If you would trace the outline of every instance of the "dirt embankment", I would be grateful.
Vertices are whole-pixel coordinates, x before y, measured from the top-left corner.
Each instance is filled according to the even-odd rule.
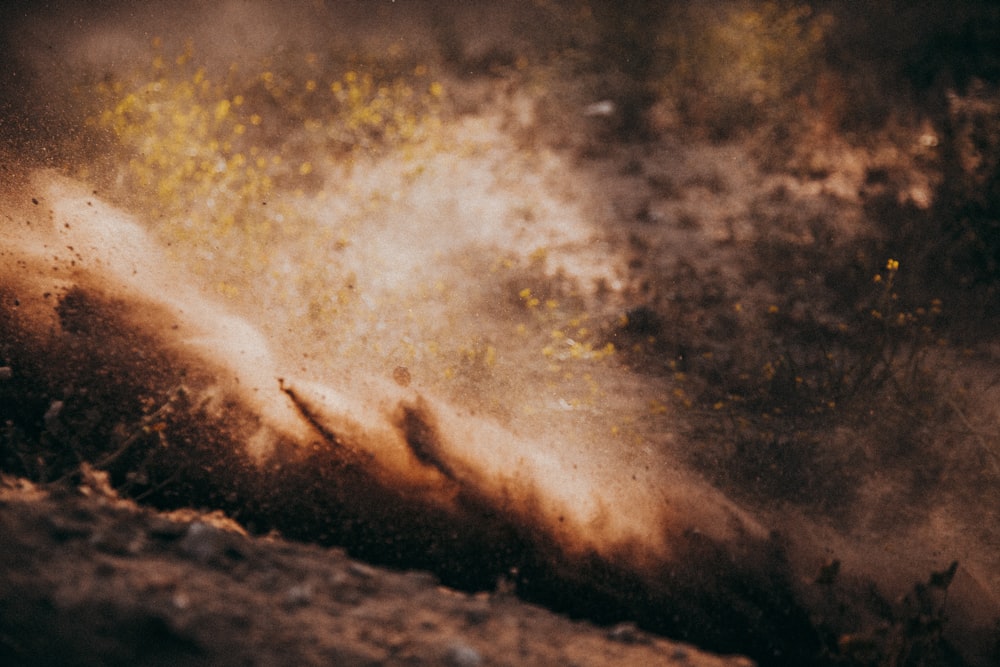
[[[274,537],[251,537],[222,515],[183,511],[163,515],[116,496],[102,473],[89,471],[83,485],[41,488],[11,476],[0,479],[0,644],[0,662],[6,665],[455,665],[682,665],[692,667],[748,667],[748,659],[714,657],[690,646],[653,637],[626,623],[606,629],[570,620],[520,601],[500,581],[496,592],[471,595],[441,587],[430,573],[390,571],[351,559],[342,551],[294,543]]]

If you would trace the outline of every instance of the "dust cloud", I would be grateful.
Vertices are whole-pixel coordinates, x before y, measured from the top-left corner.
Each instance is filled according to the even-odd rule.
[[[597,592],[648,625],[777,664],[853,658],[896,642],[937,657],[940,621],[953,664],[988,664],[1000,615],[995,470],[968,496],[949,478],[996,457],[996,442],[933,458],[938,472],[924,472],[904,455],[875,452],[882,442],[849,414],[781,430],[782,406],[748,427],[736,388],[753,373],[813,388],[809,369],[734,360],[770,347],[782,292],[760,272],[760,256],[772,251],[841,253],[882,243],[863,193],[900,178],[896,207],[932,208],[935,182],[918,152],[935,144],[934,130],[918,125],[905,153],[849,148],[822,113],[811,138],[831,151],[791,170],[778,169],[748,140],[683,124],[730,111],[671,102],[668,73],[639,58],[652,36],[637,26],[652,3],[626,3],[625,19],[595,3],[308,2],[291,5],[229,1],[207,6],[99,3],[4,11],[5,68],[3,200],[4,364],[43,397],[18,404],[24,413],[68,405],[100,384],[148,397],[151,405],[90,431],[113,439],[129,418],[181,443],[200,427],[231,450],[212,463],[224,509],[240,514],[233,496],[261,497],[259,519],[308,540],[316,520],[296,497],[285,516],[276,508],[299,487],[362,522],[385,522],[364,535],[400,537],[407,518],[425,514],[417,546],[464,529],[455,551],[493,548],[474,540],[510,533],[527,546],[494,574],[515,577],[530,562],[557,584],[521,582],[528,595],[560,600],[559,583]],[[987,399],[929,413],[928,423],[989,422],[996,389],[948,349],[938,349],[961,382],[978,383]],[[128,348],[97,377],[84,377],[80,353],[103,357],[101,327]],[[781,29],[830,29],[821,12],[789,4]],[[844,331],[834,296],[817,292],[818,323]],[[778,66],[805,69],[816,39],[809,32]],[[693,21],[724,42],[722,2],[717,18],[703,6]],[[280,488],[281,474],[309,476],[310,465],[323,468],[312,486]],[[81,449],[110,464],[129,458],[93,441]],[[822,283],[820,267],[791,277],[792,290]],[[785,95],[784,84],[762,75],[754,96]],[[885,283],[893,273],[857,250],[855,258]],[[816,451],[767,455],[786,437]],[[693,57],[698,45],[663,39],[660,48]],[[82,299],[84,335],[73,335],[72,299]],[[892,158],[911,171],[882,177],[877,162]],[[925,505],[912,496],[922,475],[929,493]],[[828,414],[838,401],[826,398],[808,414]],[[386,511],[347,496],[357,487]],[[787,315],[793,325],[813,306],[799,304]],[[749,455],[746,432],[767,435]],[[708,332],[709,342],[697,341],[684,329]],[[138,483],[135,495],[163,491]]]

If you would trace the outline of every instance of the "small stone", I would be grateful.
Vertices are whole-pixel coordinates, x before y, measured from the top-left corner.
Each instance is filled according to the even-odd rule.
[[[465,643],[457,642],[448,647],[446,654],[446,663],[454,667],[476,667],[483,663],[483,658],[479,651]]]
[[[76,538],[87,537],[91,535],[92,529],[91,525],[87,522],[83,520],[79,521],[56,515],[48,518],[50,528],[50,532],[53,538],[59,541],[63,541]]]
[[[476,600],[464,610],[465,619],[468,625],[473,626],[480,625],[488,621],[492,614],[492,610],[488,600]]]
[[[616,110],[616,104],[611,100],[602,100],[588,105],[584,109],[584,115],[590,117],[607,117],[613,115]]]
[[[105,553],[122,556],[135,555],[142,551],[144,542],[142,533],[137,532],[130,526],[123,524],[106,526],[92,534],[89,539],[89,543],[95,548]]]
[[[43,416],[43,420],[47,429],[51,429],[54,427],[58,426],[58,422],[59,416],[64,406],[63,401],[53,401]]]
[[[0,381],[8,380],[12,378],[13,374],[12,368],[8,366],[0,367]]]
[[[644,636],[634,623],[627,622],[623,622],[612,627],[607,634],[608,638],[614,641],[627,644],[631,644],[648,643],[648,638]]]
[[[187,527],[182,523],[170,520],[159,516],[156,516],[150,520],[148,528],[148,533],[151,538],[166,541],[172,541],[177,540],[183,537],[187,531]]]
[[[288,588],[285,593],[285,605],[288,607],[301,607],[308,606],[311,602],[314,595],[313,585],[307,583],[303,583],[294,585]]]
[[[352,562],[348,567],[348,569],[353,575],[366,580],[375,578],[378,572],[373,568],[364,564],[356,562]]]
[[[200,522],[195,522],[190,525],[179,544],[180,551],[202,563],[206,563],[216,558],[222,553],[224,545],[221,533],[218,529]]]

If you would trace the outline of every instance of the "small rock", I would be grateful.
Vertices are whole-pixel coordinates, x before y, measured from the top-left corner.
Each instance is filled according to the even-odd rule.
[[[142,551],[144,543],[143,534],[133,527],[123,523],[106,526],[98,530],[91,535],[89,542],[95,548],[105,553],[122,556],[135,555]]]
[[[610,100],[602,100],[589,105],[584,108],[584,115],[590,117],[607,117],[613,115],[616,111],[616,106],[614,102]]]
[[[483,658],[479,651],[465,643],[461,642],[457,642],[448,647],[446,654],[446,663],[454,667],[475,667],[483,663]]]
[[[118,499],[118,495],[111,485],[110,476],[108,472],[103,470],[97,469],[85,462],[80,465],[79,469],[81,480],[78,489],[82,495],[90,497],[95,497],[113,500]]]
[[[51,430],[58,426],[58,422],[59,416],[64,406],[63,401],[57,401],[52,402],[43,416],[43,420],[47,429]]]
[[[627,644],[633,644],[648,643],[649,639],[643,635],[634,623],[624,622],[614,626],[608,631],[607,635],[610,640]]]
[[[356,562],[352,562],[348,567],[348,569],[353,575],[366,580],[375,578],[378,572],[373,568],[364,564]]]
[[[8,380],[12,378],[13,374],[12,368],[8,366],[0,367],[0,381]]]
[[[156,514],[150,521],[148,528],[148,532],[150,537],[155,539],[167,541],[173,541],[181,538],[187,532],[187,527],[182,523],[170,520]]]
[[[285,593],[285,603],[286,607],[302,607],[307,606],[311,603],[314,593],[313,586],[309,583],[303,583],[290,586]]]
[[[224,541],[220,530],[198,521],[190,525],[179,544],[180,551],[202,563],[206,563],[218,557],[224,549]]]
[[[88,522],[82,520],[78,521],[73,519],[56,515],[48,518],[51,536],[58,541],[63,541],[76,538],[87,537],[91,535],[92,527]]]
[[[330,586],[330,595],[337,601],[343,604],[352,605],[358,604],[364,597],[362,593],[352,577],[341,571],[336,571],[327,579]]]
[[[488,600],[476,600],[464,610],[466,622],[471,626],[479,625],[488,621],[492,614],[492,610]]]

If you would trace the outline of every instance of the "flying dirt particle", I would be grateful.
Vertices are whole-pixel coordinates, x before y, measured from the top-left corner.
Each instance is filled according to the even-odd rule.
[[[455,479],[454,473],[450,468],[441,458],[440,453],[442,448],[439,434],[430,414],[420,401],[417,405],[402,405],[402,413],[397,421],[397,427],[402,433],[413,454],[421,463],[435,468],[450,479]]]
[[[399,386],[404,388],[409,386],[411,381],[411,375],[408,369],[403,366],[397,366],[393,371],[392,375],[393,379]]]

